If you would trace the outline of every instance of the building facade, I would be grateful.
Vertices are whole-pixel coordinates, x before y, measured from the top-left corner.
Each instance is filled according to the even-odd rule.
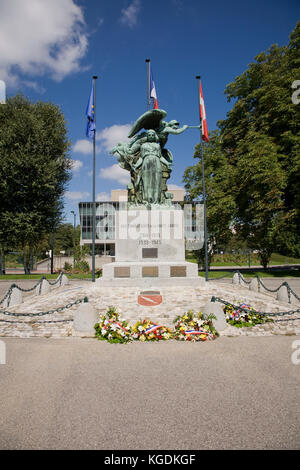
[[[96,223],[95,252],[96,256],[109,256],[113,258],[115,254],[116,226],[116,213],[122,205],[127,199],[127,190],[113,190],[111,193],[111,201],[96,201]],[[177,189],[179,190],[168,191],[173,193],[173,198],[172,203],[175,208],[181,208],[184,212],[184,234],[187,249],[193,249],[193,243],[203,244],[203,204],[197,202],[189,203],[184,203],[184,189]],[[89,245],[91,252],[92,248],[93,205],[92,202],[79,202],[79,211],[81,231],[80,245]]]

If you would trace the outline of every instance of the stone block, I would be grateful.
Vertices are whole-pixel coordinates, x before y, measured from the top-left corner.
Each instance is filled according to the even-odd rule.
[[[236,285],[240,284],[240,278],[239,273],[235,273],[233,276],[232,281],[232,283]]]
[[[92,305],[88,301],[80,304],[74,315],[74,322],[73,326],[74,330],[85,333],[89,333],[91,334],[95,332],[94,327],[98,320],[98,315],[96,311]]]
[[[4,308],[6,308],[22,303],[22,291],[15,287],[13,287],[11,291],[11,294],[4,300],[3,304],[2,304]]]
[[[296,305],[299,307],[299,303],[300,303],[298,299],[297,299],[291,292],[290,297],[291,304]]]
[[[69,284],[69,280],[65,274],[62,274],[61,281],[61,285],[64,286],[62,285],[67,285]]]
[[[49,282],[45,279],[43,279],[42,283],[37,286],[36,289],[36,295],[41,295],[46,294],[50,292],[50,286]]]
[[[214,302],[208,301],[205,305],[203,309],[203,313],[207,315],[212,314],[216,316],[216,320],[213,320],[214,327],[215,327],[218,332],[225,330],[228,326],[226,321],[225,314],[224,315],[222,304],[218,302]]]
[[[258,286],[258,282],[257,278],[253,278],[250,283],[249,288],[250,291],[258,292],[259,291]]]
[[[289,299],[287,287],[285,286],[281,286],[279,290],[277,292],[276,299],[281,302],[289,303]]]

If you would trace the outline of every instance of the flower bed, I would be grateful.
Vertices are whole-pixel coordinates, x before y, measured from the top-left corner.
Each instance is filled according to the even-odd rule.
[[[175,330],[174,337],[176,340],[187,341],[205,341],[215,339],[218,335],[218,333],[214,327],[212,321],[212,320],[216,318],[212,315],[206,316],[201,312],[195,313],[191,310],[190,310],[182,316],[178,316],[174,321],[175,325]]]
[[[134,340],[145,341],[151,341],[168,340],[173,337],[173,333],[171,329],[161,325],[156,324],[149,320],[146,319],[142,321],[139,321],[133,326],[132,331],[132,337]]]
[[[226,304],[223,309],[226,317],[226,321],[231,325],[241,328],[242,327],[250,327],[254,326],[258,324],[262,324],[271,320],[267,318],[262,314],[256,312],[254,308],[246,304],[242,303],[236,309],[232,306]],[[247,311],[243,310],[247,308]]]
[[[99,322],[95,325],[96,337],[101,340],[106,340],[111,343],[126,343],[132,340],[131,332],[132,334],[131,328],[128,324],[128,322],[122,319],[119,319],[119,314],[115,307],[110,307],[105,315],[100,316]]]

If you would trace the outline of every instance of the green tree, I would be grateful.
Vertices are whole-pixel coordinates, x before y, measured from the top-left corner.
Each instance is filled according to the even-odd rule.
[[[60,254],[61,251],[65,251],[67,256],[69,256],[73,253],[74,249],[74,226],[70,223],[65,223],[59,225],[56,230],[54,236],[54,254]]]
[[[244,176],[250,170],[255,150],[260,155],[261,163],[254,159],[256,175],[251,181],[255,184],[254,179],[262,184],[267,173],[265,166],[271,164],[270,171],[276,174],[272,185],[269,177],[268,192],[273,185],[271,201],[264,197],[263,190],[260,191],[261,203],[267,205],[266,212],[259,210],[257,199],[256,211],[244,204],[244,199],[251,201],[251,194],[253,190],[258,198],[258,190],[249,186],[249,195],[244,193],[245,198],[240,198],[242,192],[238,190],[239,198],[237,203],[241,220],[247,219],[243,234],[248,226],[247,238],[250,238],[253,231],[252,226],[264,226],[269,225],[269,229],[257,230],[256,243],[261,233],[260,250],[266,253],[277,246],[283,253],[300,256],[300,131],[300,106],[292,102],[292,84],[300,75],[300,21],[290,36],[290,41],[287,46],[279,47],[273,44],[268,51],[257,55],[246,71],[227,86],[225,91],[228,101],[234,100],[235,104],[225,120],[219,122],[223,149],[232,165],[238,169],[242,167]],[[244,160],[248,155],[250,159],[248,166]],[[259,151],[261,142],[263,151]]]
[[[207,219],[208,237],[209,259],[210,261],[216,247],[227,243],[232,234],[230,227],[234,217],[235,211],[235,201],[233,189],[233,180],[234,174],[233,169],[229,163],[222,148],[219,132],[215,131],[210,134],[210,139],[209,143],[203,144],[203,152],[205,164],[205,179],[207,198]],[[195,151],[194,158],[198,159],[196,164],[187,168],[185,171],[183,179],[187,195],[187,200],[203,200],[202,169],[200,150],[200,144],[197,144]],[[203,265],[204,257],[204,248],[195,252],[199,263]]]
[[[33,254],[45,233],[50,232],[56,228],[61,218],[63,206],[62,199],[67,183],[70,178],[70,162],[68,155],[70,144],[67,138],[67,132],[65,120],[59,108],[55,104],[42,102],[32,103],[21,95],[7,99],[7,104],[0,107],[0,153],[1,157],[0,178],[0,244],[4,247],[5,240],[9,239],[9,243],[19,247],[24,252],[24,269],[26,273],[30,272]]]
[[[245,139],[238,144],[236,153],[237,157],[235,172],[235,195],[236,201],[235,228],[241,237],[247,241],[248,247],[258,250],[262,265],[266,268],[274,248],[276,241],[278,226],[282,219],[284,205],[283,198],[283,192],[286,185],[286,175],[279,162],[281,156],[278,152],[278,148],[269,136],[249,131]]]

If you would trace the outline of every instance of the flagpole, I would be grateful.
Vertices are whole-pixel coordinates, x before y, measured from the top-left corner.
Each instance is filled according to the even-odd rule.
[[[147,69],[147,111],[149,111],[150,107],[150,59],[146,59]]]
[[[95,164],[96,142],[96,81],[98,77],[98,76],[94,75],[93,77],[94,83],[94,119],[95,127],[93,139],[93,192],[92,215],[92,282],[95,282],[95,248],[96,216],[96,212],[95,189]]]
[[[201,118],[200,107],[200,76],[196,76],[196,77],[198,84],[198,92],[199,106],[200,128],[200,153],[202,169],[202,183],[203,193],[204,215],[204,236],[205,258],[205,278],[207,282],[208,280],[208,256],[207,235],[207,213],[206,200],[207,198],[205,184],[205,176],[204,172],[205,170],[204,159],[202,139],[202,134],[203,134],[202,130],[203,122]]]

